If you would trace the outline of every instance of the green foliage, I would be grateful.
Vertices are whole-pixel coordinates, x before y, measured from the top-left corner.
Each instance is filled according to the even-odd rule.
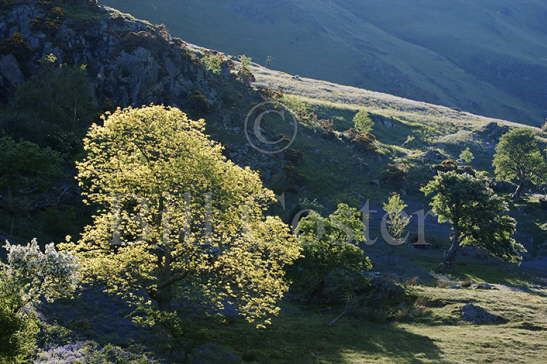
[[[206,69],[215,74],[220,74],[222,69],[222,65],[224,61],[224,58],[222,54],[207,54],[201,60],[204,65]]]
[[[407,227],[410,223],[412,218],[403,212],[408,205],[401,199],[401,196],[394,192],[383,205],[383,208],[387,215],[386,223],[387,229],[393,241],[389,243],[394,245],[398,245],[402,244],[406,241],[406,237],[403,237]]]
[[[45,299],[49,301],[62,297],[69,297],[75,289],[78,282],[77,265],[73,256],[57,252],[52,244],[46,246],[45,252],[41,251],[35,239],[29,244],[25,246],[13,245],[6,243],[5,248],[7,252],[7,263],[0,262],[0,363],[19,363],[28,362],[30,356],[34,351],[36,344],[36,336],[39,330],[36,318],[31,310],[31,306]]]
[[[470,164],[475,158],[474,154],[473,154],[469,148],[465,148],[467,149],[463,150],[459,157],[459,159],[463,161],[468,164]]]
[[[374,122],[367,111],[363,110],[361,110],[354,116],[353,120],[355,129],[357,130],[357,132],[362,134],[371,133],[374,127]]]
[[[108,291],[125,297],[131,304],[169,312],[174,298],[203,299],[208,307],[222,308],[227,301],[236,305],[241,315],[251,322],[266,324],[279,310],[277,303],[289,288],[284,276],[284,268],[299,257],[299,249],[286,224],[276,217],[263,217],[267,206],[275,200],[273,192],[264,188],[258,174],[248,168],[241,168],[225,158],[222,153],[223,147],[204,134],[205,120],[193,121],[178,109],[152,106],[139,109],[127,108],[104,116],[104,126],[93,125],[84,141],[85,159],[77,164],[79,181],[87,202],[97,205],[100,209],[92,224],[86,228],[79,242],[63,245],[79,257],[87,280],[105,282]]]
[[[79,66],[55,65],[56,58],[51,55],[42,59],[42,70],[19,86],[15,95],[15,108],[18,113],[23,116],[17,123],[8,121],[4,127],[8,134],[27,139],[43,145],[47,145],[62,152],[73,152],[79,149],[82,136],[87,128],[95,118],[98,108],[94,98],[94,92],[88,79],[85,66]]]
[[[200,91],[196,89],[192,94],[186,104],[191,114],[191,115],[195,115],[200,117],[206,114],[211,110],[211,106],[206,96]]]
[[[508,181],[514,181],[519,186],[514,196],[518,198],[523,189],[532,185],[539,185],[544,184],[547,179],[547,161],[539,146],[538,140],[533,130],[526,128],[519,128],[511,131],[502,136],[499,143],[496,148],[496,152],[493,162],[497,179]]]
[[[50,187],[55,180],[61,175],[61,166],[62,160],[59,154],[47,147],[42,148],[32,142],[24,141],[16,141],[9,137],[0,138],[0,191],[4,192],[5,196],[0,202],[0,208],[6,211],[11,217],[9,224],[8,230],[12,235],[15,231],[15,224],[17,216],[25,214],[32,209],[33,194],[39,193]]]
[[[425,195],[432,195],[431,206],[440,223],[451,223],[454,231],[451,246],[446,256],[445,262],[441,269],[450,269],[453,264],[456,254],[461,246],[473,246],[484,250],[493,256],[514,263],[520,262],[522,258],[521,253],[525,252],[524,247],[513,238],[516,230],[516,223],[515,219],[507,215],[508,208],[507,203],[493,192],[489,185],[489,181],[485,174],[479,173],[474,176],[453,171],[439,174],[422,189]]]
[[[12,54],[19,60],[23,60],[30,55],[31,49],[28,43],[25,38],[21,33],[15,32],[8,38],[0,40],[0,54]]]
[[[63,8],[55,6],[51,6],[48,10],[47,14],[43,17],[38,17],[32,20],[32,24],[33,30],[43,32],[47,34],[54,34],[59,29],[65,18],[65,13]]]
[[[46,245],[43,253],[39,246],[35,239],[25,246],[6,243],[5,248],[7,252],[7,263],[0,262],[0,301],[5,310],[14,315],[21,313],[23,309],[44,300],[51,302],[59,298],[70,297],[79,284],[79,268],[76,258],[69,254],[57,251],[53,243]]]
[[[36,348],[36,339],[39,329],[35,319],[31,314],[23,313],[15,315],[4,307],[0,299],[0,363],[28,363]]]
[[[246,70],[248,70],[251,64],[252,60],[253,59],[245,55],[240,55],[239,57],[241,69]]]
[[[344,204],[339,204],[337,210],[326,218],[314,211],[300,220],[296,229],[298,239],[303,249],[303,257],[295,263],[290,272],[295,281],[295,291],[308,299],[320,298],[324,293],[326,282],[329,275],[336,275],[350,278],[352,273],[360,273],[371,269],[373,264],[358,245],[365,240],[364,231],[365,227],[361,217],[361,212]],[[336,285],[344,285],[341,281]]]

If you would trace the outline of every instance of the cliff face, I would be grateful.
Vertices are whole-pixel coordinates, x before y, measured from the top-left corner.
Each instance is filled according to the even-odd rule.
[[[139,105],[153,103],[171,104],[183,107],[193,102],[192,98],[202,94],[211,106],[222,107],[226,102],[226,96],[221,91],[231,87],[244,92],[244,87],[230,71],[229,64],[224,65],[222,72],[218,74],[208,73],[199,61],[199,56],[181,40],[173,37],[162,27],[139,20],[110,8],[97,5],[94,1],[73,0],[69,2],[28,0],[0,0],[0,101],[6,101],[16,85],[32,74],[37,68],[41,59],[46,55],[54,54],[59,62],[78,65],[87,65],[89,75],[100,101],[117,106]]]

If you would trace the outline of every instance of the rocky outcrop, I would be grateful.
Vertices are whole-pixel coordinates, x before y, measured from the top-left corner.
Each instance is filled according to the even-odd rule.
[[[502,135],[508,132],[511,129],[505,125],[501,125],[495,122],[487,123],[483,128],[474,133],[479,139],[488,144],[495,147]]]
[[[45,55],[54,54],[58,62],[79,65],[86,65],[100,101],[107,105],[124,106],[160,103],[192,108],[197,93],[207,99],[207,105],[220,108],[227,102],[222,91],[232,87],[244,95],[246,88],[230,70],[230,63],[226,62],[220,75],[208,72],[199,61],[201,55],[181,40],[173,37],[161,26],[156,26],[110,8],[97,5],[94,1],[80,0],[63,1],[11,0],[1,4],[0,33],[0,83],[3,87],[0,92],[0,101],[6,102],[16,85],[32,74],[39,67],[40,61]]]
[[[103,110],[129,106],[140,106],[153,103],[180,107],[193,118],[206,118],[209,133],[217,140],[228,146],[226,153],[238,164],[261,170],[266,181],[281,168],[282,156],[248,152],[248,144],[244,136],[243,127],[246,113],[263,98],[250,88],[236,68],[236,64],[226,56],[219,72],[210,72],[201,60],[206,55],[217,54],[217,52],[195,46],[171,36],[164,26],[151,24],[111,8],[99,5],[93,0],[0,0],[0,104],[10,102],[16,86],[38,72],[45,58],[54,58],[59,64],[85,65],[98,102]]]

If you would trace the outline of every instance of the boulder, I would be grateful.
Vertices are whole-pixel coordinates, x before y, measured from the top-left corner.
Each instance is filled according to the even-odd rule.
[[[493,290],[497,289],[496,287],[487,283],[481,283],[477,284],[473,284],[472,283],[471,288],[475,289],[488,290]]]
[[[465,321],[475,324],[481,325],[488,324],[502,324],[508,322],[505,318],[490,313],[483,308],[479,306],[472,304],[465,304],[461,309],[461,318]]]

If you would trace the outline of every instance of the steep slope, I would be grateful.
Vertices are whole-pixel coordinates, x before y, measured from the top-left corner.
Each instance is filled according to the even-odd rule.
[[[191,0],[182,2],[175,0],[104,0],[104,2],[159,23],[165,23],[173,32],[194,43],[236,54],[247,53],[263,65],[267,56],[272,56],[274,68],[284,71],[449,106],[484,115],[540,125],[547,112],[547,4],[539,0],[529,0],[516,3],[510,0],[473,2],[462,0],[428,0],[410,2],[405,0],[375,0],[366,2],[355,0],[288,0],[278,1],[252,0]]]
[[[219,128],[225,128],[240,125],[252,103],[262,100],[260,96],[239,79],[233,61],[223,62],[220,72],[210,72],[201,61],[203,54],[191,48],[182,39],[173,37],[163,28],[108,7],[98,6],[94,0],[49,1],[27,0],[12,0],[0,3],[0,113],[4,104],[11,104],[16,87],[40,71],[44,57],[53,54],[58,64],[85,65],[88,77],[102,110],[110,110],[116,107],[139,106],[152,103],[179,106],[194,118],[207,117],[209,132],[223,140],[225,132],[218,132]],[[273,171],[276,158],[268,155],[239,153],[232,156],[236,161],[263,170],[266,176]],[[228,143],[228,149],[236,150],[247,143],[241,134]],[[0,134],[4,134],[3,125],[17,123],[17,115],[2,115]]]

